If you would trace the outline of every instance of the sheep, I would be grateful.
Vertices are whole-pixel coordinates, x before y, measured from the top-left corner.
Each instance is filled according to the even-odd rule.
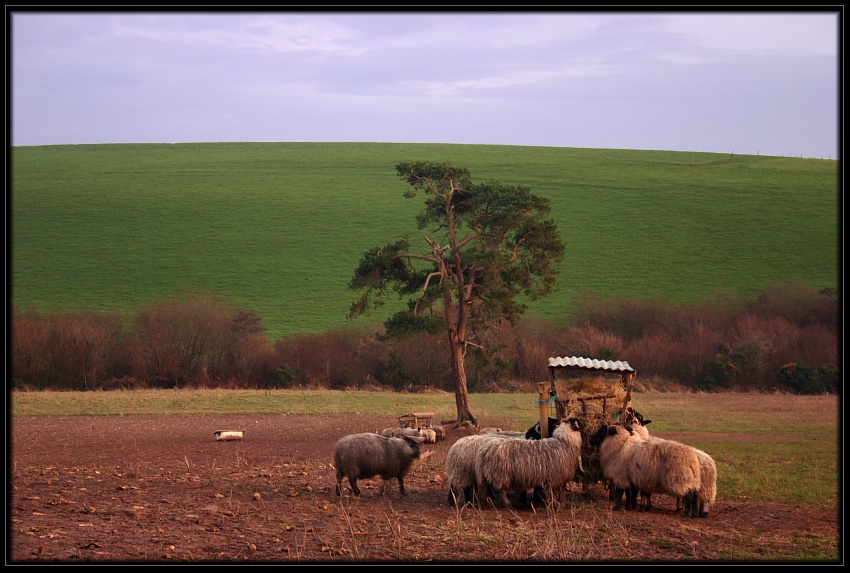
[[[560,493],[567,483],[575,479],[577,472],[581,471],[581,432],[582,424],[577,418],[571,418],[555,429],[551,438],[536,440],[522,440],[516,439],[490,440],[483,444],[476,454],[475,461],[475,468],[478,490],[485,499],[492,491],[505,508],[512,508],[506,493],[512,491],[525,492],[530,489],[541,486],[549,490],[551,494]]]
[[[442,425],[432,425],[430,428],[436,432],[436,441],[440,441],[445,440],[446,436],[445,430]]]
[[[490,440],[517,439],[499,434],[478,434],[459,438],[449,449],[445,462],[445,470],[449,487],[448,502],[450,507],[456,507],[459,494],[463,490],[465,503],[476,503],[475,493],[477,482],[475,471],[475,454],[482,445]]]
[[[628,484],[629,494],[626,508],[637,508],[637,492],[642,491],[648,494],[662,493],[676,497],[681,495],[684,499],[684,516],[697,516],[697,493],[701,486],[699,461],[693,448],[675,441],[655,438],[649,440],[634,434],[632,428],[623,428],[619,426],[602,426],[592,438],[591,443],[599,446],[602,471],[617,489],[624,489]]]
[[[692,446],[687,446],[693,449],[697,456],[699,462],[701,487],[697,493],[697,511],[700,517],[708,517],[716,498],[716,485],[717,471],[715,462],[709,454]],[[649,440],[650,436],[646,427],[652,420],[642,420],[640,424],[633,427],[635,434]],[[651,510],[651,494],[644,492],[640,492],[645,511]],[[676,496],[676,512],[683,510],[684,502],[682,496]]]
[[[401,437],[406,436],[421,437],[422,435],[419,429],[412,428],[390,427],[382,430],[381,436],[386,437]]]
[[[525,438],[538,440],[542,438],[541,426],[539,421],[525,432]],[[547,437],[552,438],[555,429],[559,423],[558,419],[549,417],[548,420],[548,432]]]
[[[701,486],[697,494],[697,512],[700,517],[708,517],[715,501],[716,497],[716,486],[717,470],[715,462],[711,456],[705,452],[694,447],[690,446],[695,452],[699,461]],[[676,511],[683,509],[683,498],[677,497]]]
[[[342,478],[347,477],[354,495],[360,496],[361,492],[357,485],[357,480],[369,478],[379,475],[385,480],[397,478],[401,495],[406,495],[403,480],[410,470],[413,461],[421,457],[424,438],[415,436],[387,437],[368,433],[352,434],[340,438],[335,445],[333,455],[333,462],[336,469],[336,494],[341,495]]]
[[[589,442],[598,448],[599,455],[598,459],[602,472],[603,477],[609,489],[609,500],[614,503],[613,510],[620,510],[622,506],[624,493],[631,490],[632,484],[628,478],[627,467],[636,442],[630,439],[633,435],[633,429],[617,425],[600,427]]]
[[[642,414],[641,414],[636,410],[631,407],[627,407],[625,410],[621,408],[615,411],[613,415],[614,420],[618,421],[626,426],[631,425],[635,422],[641,425],[646,425],[652,422],[649,420],[645,420]]]
[[[436,443],[436,438],[437,434],[433,429],[429,428],[421,428],[419,431],[421,435],[425,440],[425,443]]]
[[[502,430],[500,429],[499,431],[490,433],[490,435],[496,435],[500,436],[505,437],[519,438],[526,439],[526,432],[518,431]]]
[[[502,429],[501,428],[491,427],[484,427],[486,428],[481,428],[478,433],[480,435],[492,434],[501,433]]]

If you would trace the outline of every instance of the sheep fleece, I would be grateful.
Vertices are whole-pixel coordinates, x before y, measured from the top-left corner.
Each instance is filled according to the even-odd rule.
[[[581,432],[573,430],[569,423],[563,423],[556,428],[553,437],[540,440],[510,439],[487,442],[476,454],[476,471],[481,491],[485,491],[489,488],[498,492],[525,491],[536,486],[547,485],[553,488],[561,488],[574,479],[577,469],[580,465],[581,445]]]
[[[696,494],[700,489],[701,482],[699,461],[693,448],[679,442],[653,437],[643,439],[634,435],[629,441],[637,441],[628,469],[628,476],[634,488],[649,493],[661,493],[673,496],[684,496],[690,493]]]
[[[461,437],[450,447],[446,457],[445,470],[449,487],[449,504],[453,506],[457,495],[463,490],[467,502],[471,502],[472,488],[476,487],[475,456],[481,446],[491,440],[508,439],[508,437],[500,434],[480,434]]]
[[[622,426],[610,426],[605,429],[614,434],[609,433],[602,442],[599,448],[599,463],[601,467],[604,479],[617,488],[627,491],[633,486],[628,476],[628,467],[631,461],[637,443],[630,432]]]
[[[361,433],[344,436],[337,441],[334,449],[333,460],[336,469],[337,495],[341,493],[342,478],[347,477],[352,490],[356,495],[360,495],[360,491],[356,484],[357,480],[379,475],[385,480],[398,478],[401,495],[405,495],[403,479],[411,469],[412,462],[420,457],[423,438],[419,437],[387,438],[374,433]]]
[[[697,456],[699,462],[700,474],[700,488],[697,494],[697,498],[699,505],[699,514],[703,516],[709,515],[711,509],[716,499],[716,482],[717,474],[716,463],[710,455],[699,449],[689,446],[693,449]],[[643,425],[635,425],[634,430],[635,434],[645,439],[649,439],[650,435],[647,428]],[[681,508],[681,496],[677,496],[677,510]]]

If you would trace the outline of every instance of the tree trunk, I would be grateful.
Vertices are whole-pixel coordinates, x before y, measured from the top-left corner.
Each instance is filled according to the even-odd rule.
[[[465,368],[465,363],[463,353],[463,343],[450,331],[448,335],[451,352],[451,364],[452,372],[455,383],[455,388],[457,415],[457,425],[466,421],[470,422],[477,430],[478,426],[478,420],[471,411],[467,386],[467,378]]]

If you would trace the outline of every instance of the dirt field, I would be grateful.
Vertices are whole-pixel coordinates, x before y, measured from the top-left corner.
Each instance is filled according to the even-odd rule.
[[[358,482],[364,494],[356,499],[345,484],[343,497],[336,496],[331,450],[339,436],[396,425],[393,416],[298,417],[292,416],[139,417],[81,417],[14,419],[11,424],[10,488],[7,563],[42,562],[390,562],[461,562],[738,561],[740,555],[763,555],[768,561],[795,561],[826,554],[842,562],[838,511],[726,498],[721,491],[710,518],[684,518],[674,513],[674,499],[655,495],[653,513],[611,512],[601,484],[584,493],[577,485],[560,509],[453,509],[448,506],[443,467],[448,447],[469,430],[449,431],[446,441],[425,447],[434,453],[416,464],[405,482],[408,495],[401,498],[396,481],[388,482],[385,492],[380,478]],[[244,430],[242,441],[215,441],[214,430]],[[687,442],[693,435],[668,436]]]

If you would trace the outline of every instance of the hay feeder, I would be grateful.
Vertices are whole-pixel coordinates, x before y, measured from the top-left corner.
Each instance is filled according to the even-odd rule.
[[[590,438],[602,425],[629,424],[633,421],[620,413],[630,412],[632,384],[637,372],[625,361],[607,361],[572,356],[568,357],[550,357],[548,366],[550,381],[538,383],[541,428],[543,437],[547,437],[550,405],[554,403],[557,419],[576,418],[582,422],[582,456],[585,473],[582,480],[584,488],[601,479],[601,469],[598,463],[598,452],[589,443]],[[556,373],[562,373],[559,380]]]

